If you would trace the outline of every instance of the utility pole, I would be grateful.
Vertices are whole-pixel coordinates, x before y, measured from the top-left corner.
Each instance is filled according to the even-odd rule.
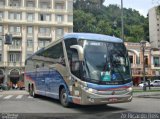
[[[144,86],[143,84],[143,90],[146,91],[146,85],[145,72],[145,58],[144,60],[145,57],[144,56],[146,44],[146,41],[142,40],[140,43],[142,50],[143,64],[143,82]]]
[[[121,0],[121,37],[123,40],[124,42],[124,25],[123,12],[123,0]]]

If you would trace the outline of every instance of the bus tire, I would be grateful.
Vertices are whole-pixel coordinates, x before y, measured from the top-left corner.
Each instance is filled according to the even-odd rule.
[[[61,106],[68,107],[70,106],[70,103],[68,101],[68,95],[65,89],[66,88],[62,88],[60,91],[60,103],[63,105]]]
[[[31,96],[35,98],[38,96],[35,94],[35,92],[34,85],[32,83],[31,92]]]
[[[31,87],[29,83],[28,88],[29,95],[31,95]]]

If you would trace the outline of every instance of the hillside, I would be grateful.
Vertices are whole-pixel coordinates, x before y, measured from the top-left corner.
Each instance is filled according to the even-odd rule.
[[[97,7],[97,5],[87,2],[89,0],[79,1],[79,0],[76,2],[74,2],[74,29],[73,27],[74,32],[85,32],[98,33],[110,35],[113,35],[117,37],[121,37],[121,12],[120,7],[116,5],[112,5],[108,6],[109,7],[103,6]],[[148,40],[149,40],[149,31],[148,18],[144,18],[146,17],[140,15],[138,11],[132,9],[128,9],[124,8],[124,35],[125,41],[138,42],[143,39]]]

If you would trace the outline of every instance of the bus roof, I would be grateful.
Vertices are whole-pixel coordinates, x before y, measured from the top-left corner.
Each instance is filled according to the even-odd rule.
[[[90,33],[67,33],[66,36],[65,34],[63,38],[66,39],[70,38],[83,39],[91,40],[100,41],[117,42],[120,43],[118,42],[122,43],[124,41],[122,39],[112,36],[100,34]]]
[[[64,35],[62,39],[66,40],[66,39],[70,38],[83,39],[91,40],[100,41],[105,41],[110,42],[121,43],[124,41],[122,39],[112,36],[100,34],[92,33],[68,33]],[[31,58],[33,57],[31,56],[33,56],[44,51],[45,49],[53,45],[54,42],[49,45],[39,50],[26,59],[27,60]]]

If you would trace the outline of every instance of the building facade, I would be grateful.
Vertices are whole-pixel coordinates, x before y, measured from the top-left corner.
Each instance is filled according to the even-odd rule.
[[[160,48],[160,14],[157,9],[159,8],[160,10],[160,6],[152,8],[149,10],[149,30],[150,42],[152,42],[152,47],[159,48]]]
[[[11,86],[20,82],[23,82],[24,69],[25,63],[25,59],[41,48],[45,46],[51,42],[56,40],[63,36],[65,33],[72,32],[73,30],[73,0],[0,0],[0,83],[3,83]],[[12,34],[13,37],[12,41],[12,45],[5,45],[4,42],[4,35],[7,33]]]
[[[156,48],[152,48],[150,43],[148,42],[146,42],[146,44],[144,54],[144,59],[143,57],[143,53],[142,48],[140,44],[141,43],[125,42],[125,46],[127,47],[130,61],[131,63],[132,74],[134,85],[138,85],[143,79],[143,61],[145,65],[145,78],[148,79],[152,79],[154,77],[159,77],[160,75],[160,50]]]

